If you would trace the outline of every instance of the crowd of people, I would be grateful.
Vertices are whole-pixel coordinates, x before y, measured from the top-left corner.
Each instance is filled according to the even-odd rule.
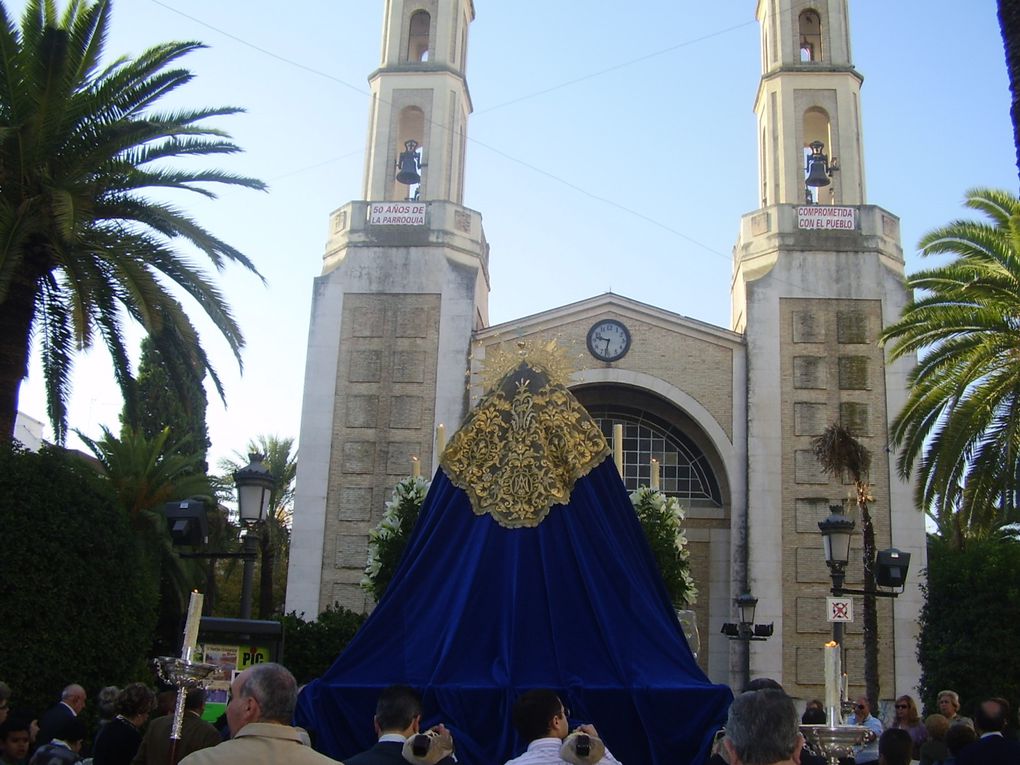
[[[11,690],[0,681],[0,765],[260,765],[284,761],[296,765],[335,765],[336,761],[314,750],[307,732],[291,725],[299,689],[292,674],[278,663],[263,663],[242,671],[232,682],[222,730],[202,719],[206,693],[198,688],[187,693],[179,738],[170,746],[174,693],[156,694],[143,683],[101,689],[96,699],[97,724],[91,737],[81,716],[88,698],[84,687],[73,683],[64,688],[59,701],[37,717],[11,710]],[[858,747],[841,765],[992,765],[1020,763],[1020,749],[1009,703],[1003,698],[987,698],[975,707],[973,719],[960,714],[960,699],[953,690],[938,693],[938,712],[921,719],[916,702],[908,694],[898,697],[888,726],[876,717],[866,696],[857,699],[847,723],[874,731],[873,740]],[[811,751],[800,725],[826,725],[828,716],[820,700],[809,701],[802,715],[777,681],[758,679],[733,700],[725,727],[718,733],[709,763],[724,765],[824,765],[822,753]],[[537,689],[521,694],[513,709],[513,723],[526,749],[505,765],[620,765],[592,724],[582,724],[570,730],[568,710],[555,690]],[[422,700],[415,690],[398,684],[381,692],[374,715],[375,746],[344,758],[345,765],[391,765],[408,762],[423,765],[453,765],[456,761],[454,737],[443,724],[422,731]]]
[[[1020,764],[1020,745],[1009,702],[1002,698],[989,698],[979,703],[974,719],[960,714],[960,698],[954,690],[943,690],[937,696],[938,712],[927,716],[922,722],[916,702],[910,695],[902,695],[894,700],[892,718],[887,725],[874,715],[869,698],[862,696],[856,699],[844,724],[863,727],[875,733],[873,741],[854,748],[854,756],[841,761],[841,765],[907,765],[912,762],[921,765],[958,765],[1012,763]],[[805,725],[825,725],[828,719],[821,700],[808,701],[800,722]],[[814,762],[812,753],[808,751],[801,759],[802,765]]]

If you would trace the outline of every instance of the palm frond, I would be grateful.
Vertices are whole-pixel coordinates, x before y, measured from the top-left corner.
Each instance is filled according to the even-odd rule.
[[[923,293],[908,304],[899,320],[885,329],[882,338],[892,359],[921,354],[908,379],[911,386],[907,402],[891,423],[891,442],[901,449],[897,464],[900,474],[907,478],[916,467],[919,477],[915,498],[944,534],[983,537],[1016,520],[1016,480],[1020,463],[1020,412],[1020,199],[1009,192],[976,188],[967,192],[966,207],[984,214],[986,221],[956,220],[925,235],[919,244],[922,256],[953,255],[953,261],[911,275],[907,284]]]
[[[51,416],[58,434],[66,432],[66,400],[74,354],[100,336],[113,358],[115,374],[130,407],[133,386],[122,334],[125,315],[151,332],[169,331],[166,350],[199,340],[184,310],[168,292],[167,280],[177,283],[208,314],[240,362],[244,339],[223,295],[206,274],[182,255],[178,247],[192,245],[218,271],[231,261],[262,278],[248,258],[175,207],[150,201],[148,193],[154,189],[197,193],[214,199],[215,189],[229,185],[264,190],[262,181],[216,168],[193,170],[172,165],[177,158],[233,154],[240,150],[212,120],[241,112],[237,107],[159,109],[159,104],[194,78],[179,61],[204,45],[193,41],[158,43],[134,58],[122,57],[103,63],[112,5],[108,0],[69,0],[60,16],[53,0],[29,0],[17,26],[0,3],[0,319],[5,326],[26,327],[18,336],[0,337],[0,359],[20,366],[35,330],[41,342]],[[27,307],[8,298],[15,289],[43,297]],[[23,371],[5,369],[4,380],[21,380]],[[208,368],[208,357],[201,350],[193,357]],[[213,370],[207,370],[222,396],[222,384]]]
[[[836,421],[827,426],[820,435],[812,439],[812,450],[824,472],[834,477],[859,483],[866,480],[870,469],[871,455],[869,450],[861,444],[851,430]]]

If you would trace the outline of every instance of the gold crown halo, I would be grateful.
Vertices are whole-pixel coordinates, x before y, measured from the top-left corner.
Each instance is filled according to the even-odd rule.
[[[575,370],[575,365],[571,358],[567,347],[562,344],[555,337],[551,339],[543,338],[508,340],[486,349],[486,356],[481,360],[478,374],[483,393],[496,388],[506,375],[518,367],[525,359],[533,368],[541,368],[551,383],[566,386]]]

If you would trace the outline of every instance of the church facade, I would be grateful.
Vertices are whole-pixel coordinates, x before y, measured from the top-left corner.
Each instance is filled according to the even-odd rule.
[[[699,596],[695,609],[701,640],[698,661],[712,680],[739,686],[747,676],[774,676],[795,696],[813,698],[822,692],[822,647],[832,633],[825,612],[830,580],[817,525],[849,488],[821,473],[810,440],[834,420],[851,427],[874,456],[871,478],[878,549],[893,546],[913,556],[905,593],[879,602],[880,676],[884,694],[910,692],[920,679],[915,653],[925,544],[923,516],[913,508],[910,486],[897,476],[885,433],[904,399],[909,359],[887,364],[876,338],[907,303],[897,217],[866,202],[859,103],[860,76],[852,65],[845,1],[759,0],[763,71],[756,100],[761,208],[743,217],[733,255],[731,327],[717,327],[615,294],[606,294],[497,325],[488,324],[489,250],[478,213],[463,206],[465,141],[471,105],[465,66],[472,0],[392,0],[386,3],[381,66],[370,77],[372,95],[363,198],[333,211],[322,274],[315,280],[306,369],[296,499],[286,608],[314,616],[333,603],[360,610],[372,606],[359,584],[366,561],[368,531],[377,523],[396,482],[409,473],[412,455],[430,472],[438,463],[436,428],[452,434],[482,391],[475,381],[488,353],[509,343],[555,341],[576,351],[571,390],[610,437],[616,424],[623,427],[623,478],[629,490],[649,483],[651,459],[658,460],[661,488],[688,508],[687,533]],[[733,599],[746,592],[758,599],[756,622],[774,624],[774,635],[765,641],[730,641],[720,629],[736,619]],[[846,630],[846,658],[852,694],[864,683],[860,615]],[[855,535],[846,585],[860,587],[860,534]]]

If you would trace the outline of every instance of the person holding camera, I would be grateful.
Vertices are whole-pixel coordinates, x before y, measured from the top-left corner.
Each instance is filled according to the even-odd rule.
[[[393,685],[383,690],[378,699],[374,719],[374,726],[379,741],[371,748],[344,760],[347,765],[407,765],[403,753],[405,743],[419,734],[422,711],[421,699],[417,692],[405,685]],[[437,765],[454,765],[456,759],[451,754],[438,760]],[[441,736],[449,736],[449,732],[440,724],[434,730]],[[424,742],[427,749],[429,742]]]
[[[594,765],[620,765],[598,737],[595,727],[590,724],[579,725],[571,741],[565,742],[570,734],[567,718],[568,714],[561,700],[553,690],[537,689],[524,693],[515,703],[513,711],[513,723],[521,738],[528,742],[527,750],[519,756],[508,761],[505,765],[557,765],[562,762],[587,763]]]

